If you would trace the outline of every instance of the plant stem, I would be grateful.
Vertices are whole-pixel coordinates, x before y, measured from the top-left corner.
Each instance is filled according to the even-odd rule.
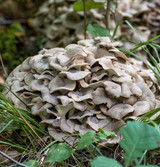
[[[54,14],[56,18],[57,16],[57,5],[56,0],[54,2]]]
[[[107,4],[106,13],[106,27],[109,31],[109,26],[110,16],[110,12],[111,8],[112,0],[107,0]]]
[[[84,22],[84,37],[86,40],[86,11],[85,4],[85,0],[81,0],[83,1],[83,8]]]
[[[89,146],[87,148],[89,152],[93,159],[95,159],[95,157],[92,151]]]
[[[8,75],[4,65],[3,60],[1,54],[0,55],[0,61],[5,75],[6,78]]]

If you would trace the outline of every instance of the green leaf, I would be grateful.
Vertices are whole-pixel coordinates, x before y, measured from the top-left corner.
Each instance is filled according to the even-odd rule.
[[[120,141],[120,145],[125,151],[125,155],[124,153],[126,166],[129,166],[130,163],[143,155],[143,153],[145,150],[149,150],[154,149],[158,147],[158,141],[160,141],[160,136],[158,133],[158,132],[155,127],[151,126],[146,123],[142,122],[129,122],[131,121],[127,122],[127,126],[120,129],[120,131],[123,137],[123,140]]]
[[[90,33],[91,34],[93,38],[98,37],[110,37],[112,40],[112,37],[107,29],[97,24],[92,24],[94,25],[89,24],[87,28]]]
[[[107,158],[103,156],[100,156],[98,157],[94,160],[90,162],[91,167],[122,167],[122,165],[117,162],[113,159]]]
[[[92,131],[89,131],[83,135],[80,140],[77,146],[76,150],[84,149],[85,148],[89,146],[93,143],[97,141],[99,141],[96,137],[96,133]]]
[[[47,155],[45,162],[60,162],[64,160],[65,160],[71,156],[72,152],[72,148],[70,147],[65,143],[58,143],[60,144],[56,144],[51,147]]]
[[[85,11],[89,11],[87,10],[98,8],[103,6],[105,4],[101,2],[93,2],[89,1],[91,2],[85,2]],[[83,11],[84,10],[83,6],[83,2],[81,1],[77,2],[75,2],[72,6],[73,10],[76,11]]]
[[[23,164],[28,166],[31,167],[36,167],[38,164],[36,160],[29,160],[28,162],[26,161],[23,162]]]
[[[105,140],[109,138],[113,138],[115,136],[115,132],[105,131],[102,129],[100,128],[98,129],[100,133],[96,136],[101,140]]]

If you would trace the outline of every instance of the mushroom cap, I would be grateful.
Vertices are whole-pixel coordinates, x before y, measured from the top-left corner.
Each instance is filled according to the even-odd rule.
[[[99,127],[107,131],[116,131],[118,135],[119,133],[119,128],[125,124],[125,119],[129,116],[139,116],[160,105],[160,101],[158,96],[159,92],[159,87],[158,82],[152,71],[134,58],[129,58],[117,49],[115,47],[120,43],[116,42],[112,42],[109,37],[98,37],[100,38],[79,41],[78,44],[71,44],[64,48],[55,48],[48,50],[44,49],[38,53],[38,55],[28,58],[10,74],[6,81],[6,85],[16,94],[31,107],[31,113],[34,115],[39,115],[41,119],[40,125],[41,124],[48,127],[48,131],[55,139],[73,133],[79,133],[83,134],[89,130],[98,131]],[[9,100],[19,108],[26,109],[24,105],[10,92],[6,88],[3,92]],[[110,143],[117,143],[120,139],[120,135],[116,137],[108,142]]]

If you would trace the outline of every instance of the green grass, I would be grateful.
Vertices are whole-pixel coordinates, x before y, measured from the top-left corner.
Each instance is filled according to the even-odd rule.
[[[45,148],[46,144],[42,138],[44,136],[49,136],[48,132],[44,130],[45,129],[41,126],[40,126],[36,118],[28,111],[22,110],[14,107],[14,105],[4,96],[2,92],[0,92],[0,138],[5,140],[4,141],[0,140],[0,145],[5,147],[9,149],[10,150],[15,150],[15,149],[21,154],[25,154],[29,156],[36,157],[38,156],[38,152],[40,148]],[[24,133],[23,137],[18,133]]]

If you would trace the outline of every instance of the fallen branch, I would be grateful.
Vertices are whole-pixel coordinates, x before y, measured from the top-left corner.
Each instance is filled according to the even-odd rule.
[[[23,167],[30,167],[28,166],[23,164],[15,160],[6,154],[4,152],[0,151],[0,154],[6,158],[13,162],[17,165]]]

